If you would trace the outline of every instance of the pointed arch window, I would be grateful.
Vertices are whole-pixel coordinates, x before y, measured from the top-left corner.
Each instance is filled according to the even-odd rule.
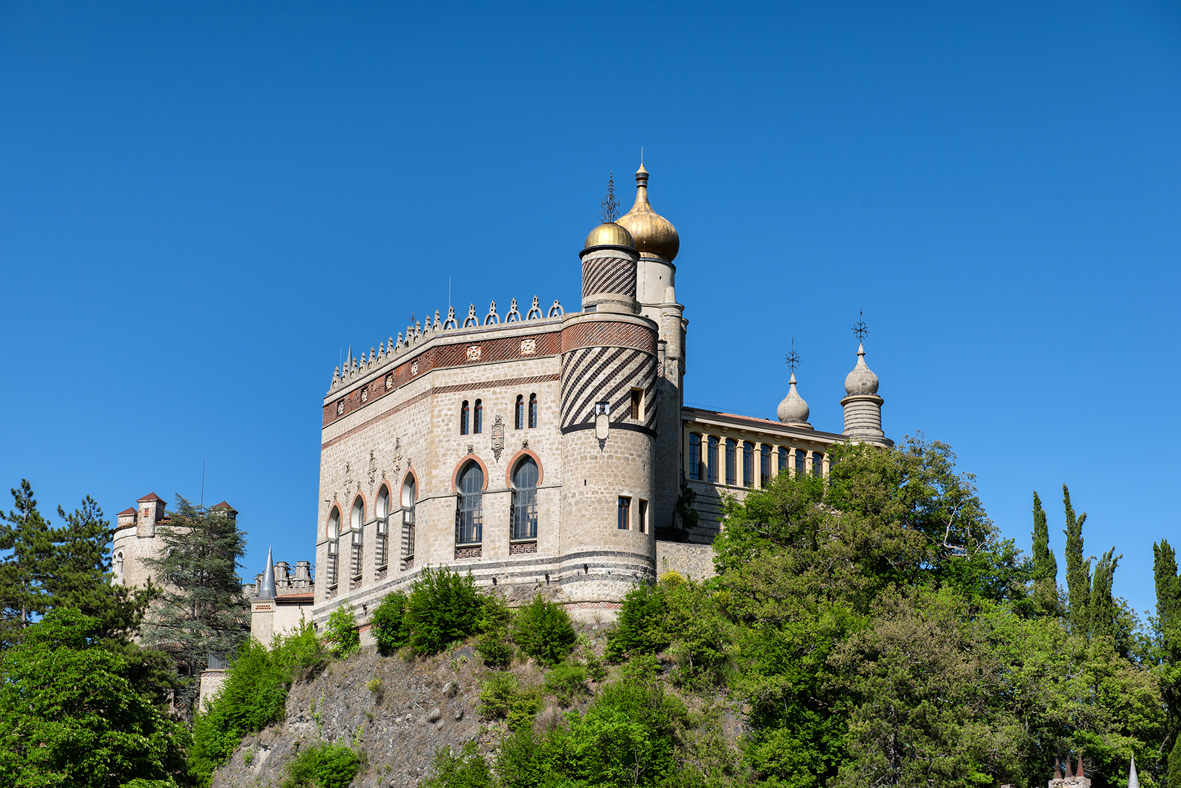
[[[538,404],[538,399],[536,393],[530,395],[529,401],[528,422],[529,428],[536,428],[538,425],[538,413],[539,409]]]
[[[469,404],[466,400],[462,402],[460,414],[460,435],[469,435]]]
[[[386,568],[388,564],[389,517],[390,505],[390,494],[389,489],[386,485],[382,485],[375,502],[375,513],[377,520],[376,525],[377,535],[375,545],[375,562],[378,569]]]
[[[351,512],[350,520],[351,542],[351,555],[350,568],[352,579],[360,581],[362,575],[363,545],[364,503],[362,498],[358,496],[355,500]]]
[[[456,517],[456,545],[474,545],[482,542],[482,492],[484,484],[484,475],[480,466],[474,462],[469,462],[460,476],[457,512]]]
[[[483,419],[483,409],[482,400],[477,399],[475,403],[473,426],[473,433],[478,434],[482,433]]]
[[[517,395],[516,400],[514,414],[514,428],[520,430],[525,428],[525,404],[523,395]]]
[[[414,475],[408,475],[404,483],[401,496],[402,516],[402,569],[412,568],[414,562],[415,548],[415,509],[417,497],[417,487]]]
[[[335,588],[338,583],[339,545],[340,531],[340,510],[334,506],[329,516],[327,531],[328,564],[327,571],[329,588]]]
[[[512,476],[513,489],[512,498],[512,540],[525,540],[536,539],[538,522],[537,499],[538,466],[532,457],[525,456],[517,465]]]

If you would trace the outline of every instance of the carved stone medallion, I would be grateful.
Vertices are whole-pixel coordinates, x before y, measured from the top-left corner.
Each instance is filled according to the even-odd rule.
[[[504,425],[502,417],[496,414],[491,430],[491,447],[495,458],[498,463],[500,456],[504,449]]]

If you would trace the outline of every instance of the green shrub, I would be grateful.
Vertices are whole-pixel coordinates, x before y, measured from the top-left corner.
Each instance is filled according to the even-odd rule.
[[[678,685],[693,687],[721,683],[729,661],[728,651],[731,641],[731,625],[723,614],[714,594],[701,584],[683,580],[672,582],[661,581],[661,587],[664,593],[665,607],[664,631],[671,635],[667,651],[674,658],[676,666],[671,679]]]
[[[499,629],[507,629],[512,620],[513,614],[512,610],[504,599],[493,593],[484,595],[482,599],[483,606],[479,617],[478,628],[479,632],[487,632]]]
[[[360,647],[360,634],[356,627],[353,605],[345,603],[331,613],[327,622],[325,638],[331,645],[332,655],[337,658],[345,658],[357,652]]]
[[[480,698],[480,713],[487,719],[506,719],[510,730],[516,730],[525,725],[531,724],[535,716],[542,708],[540,693],[535,689],[522,689],[516,676],[510,673],[494,674],[484,682]]]
[[[509,642],[507,632],[503,629],[495,629],[485,633],[476,644],[475,650],[481,657],[488,668],[498,670],[503,670],[508,668],[512,661],[514,652],[512,644]]]
[[[294,681],[309,681],[321,672],[328,663],[328,655],[312,624],[302,618],[296,630],[285,636],[276,634],[272,641],[270,648],[274,661],[288,670],[290,678]]]
[[[608,673],[603,661],[592,651],[588,651],[584,658],[588,677],[591,681],[598,682],[602,682],[606,680]]]
[[[319,743],[300,751],[296,757],[288,764],[288,777],[283,784],[283,788],[347,788],[365,763],[363,754],[347,746]]]
[[[641,582],[625,595],[617,620],[617,626],[609,635],[605,656],[611,663],[620,663],[628,654],[639,653],[654,654],[669,646],[669,639],[664,627],[666,604],[664,589]]]
[[[516,613],[513,622],[513,638],[523,651],[548,666],[556,665],[568,656],[577,640],[570,618],[563,608],[542,598],[539,593],[531,602]]]
[[[406,628],[405,613],[408,598],[404,591],[395,591],[384,598],[375,610],[371,620],[374,636],[380,653],[387,656],[396,652],[401,648],[409,644],[409,634]]]
[[[561,663],[548,672],[544,681],[544,688],[546,693],[554,697],[561,707],[568,708],[582,698],[589,695],[589,690],[586,684],[587,676],[587,670],[584,666],[567,663]]]
[[[485,596],[476,590],[471,573],[463,576],[446,568],[433,569],[428,565],[412,584],[403,615],[404,625],[409,634],[409,642],[416,652],[427,654],[438,653],[455,641],[461,640],[478,631],[481,618],[485,611]]]
[[[492,785],[492,775],[485,760],[479,751],[474,741],[468,741],[458,755],[454,754],[449,746],[438,751],[434,759],[432,767],[435,775],[425,782],[426,788],[487,788]]]

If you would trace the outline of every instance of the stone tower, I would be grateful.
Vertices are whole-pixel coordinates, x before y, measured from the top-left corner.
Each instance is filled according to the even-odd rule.
[[[562,591],[580,608],[596,605],[613,608],[635,581],[654,576],[655,550],[652,523],[653,475],[656,432],[657,324],[641,315],[636,295],[637,253],[628,230],[610,221],[592,230],[580,255],[582,263],[583,314],[569,317],[563,335],[561,363],[560,420],[562,467],[576,469],[564,479],[561,504],[562,533],[560,546]],[[599,564],[592,574],[590,564]]]
[[[859,441],[874,443],[886,443],[886,438],[881,426],[881,407],[884,401],[877,393],[879,385],[878,377],[868,367],[865,362],[865,352],[863,344],[859,344],[857,365],[847,376],[845,381],[846,397],[840,401],[844,411],[844,435]]]

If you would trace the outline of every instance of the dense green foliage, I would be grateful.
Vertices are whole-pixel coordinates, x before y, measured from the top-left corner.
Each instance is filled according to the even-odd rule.
[[[471,574],[462,575],[445,567],[437,570],[427,565],[412,584],[404,609],[404,626],[409,634],[409,643],[419,654],[436,654],[452,643],[466,638],[479,630],[487,598],[476,589]]]
[[[534,687],[526,688],[521,686],[518,678],[510,673],[497,673],[490,676],[484,683],[480,698],[480,713],[487,720],[506,720],[510,730],[515,730],[532,723],[534,717],[542,708],[540,689]]]
[[[409,634],[404,625],[404,615],[408,597],[404,591],[396,591],[385,596],[374,612],[371,618],[372,629],[379,652],[387,656],[394,653],[399,649],[409,644]]]
[[[184,779],[185,766],[181,749],[187,738],[183,726],[168,719],[134,688],[128,676],[128,664],[116,654],[98,644],[105,623],[74,610],[54,609],[38,622],[26,628],[21,643],[4,651],[0,659],[0,773],[11,786],[118,786],[135,778],[159,780]]]
[[[468,741],[457,755],[449,746],[439,751],[433,763],[434,776],[424,784],[426,788],[484,788],[492,783],[492,775],[486,761],[479,751],[474,741]]]
[[[563,661],[574,647],[576,637],[571,620],[565,609],[543,598],[539,594],[528,604],[517,611],[513,618],[512,637],[524,653],[535,658],[543,665],[551,666]]]
[[[300,751],[288,766],[288,777],[283,783],[283,788],[347,788],[365,763],[363,755],[353,748],[338,744],[317,743]]]
[[[285,636],[276,636],[269,649],[252,638],[243,646],[231,663],[222,690],[194,720],[190,759],[194,776],[204,784],[208,784],[214,770],[228,760],[244,736],[262,730],[265,726],[282,718],[289,688],[294,680],[311,678],[326,664],[326,653],[310,624],[302,622],[297,630]]]
[[[335,658],[342,659],[355,654],[360,648],[360,635],[356,625],[354,609],[351,603],[346,603],[335,608],[329,616],[325,629],[325,638]]]

